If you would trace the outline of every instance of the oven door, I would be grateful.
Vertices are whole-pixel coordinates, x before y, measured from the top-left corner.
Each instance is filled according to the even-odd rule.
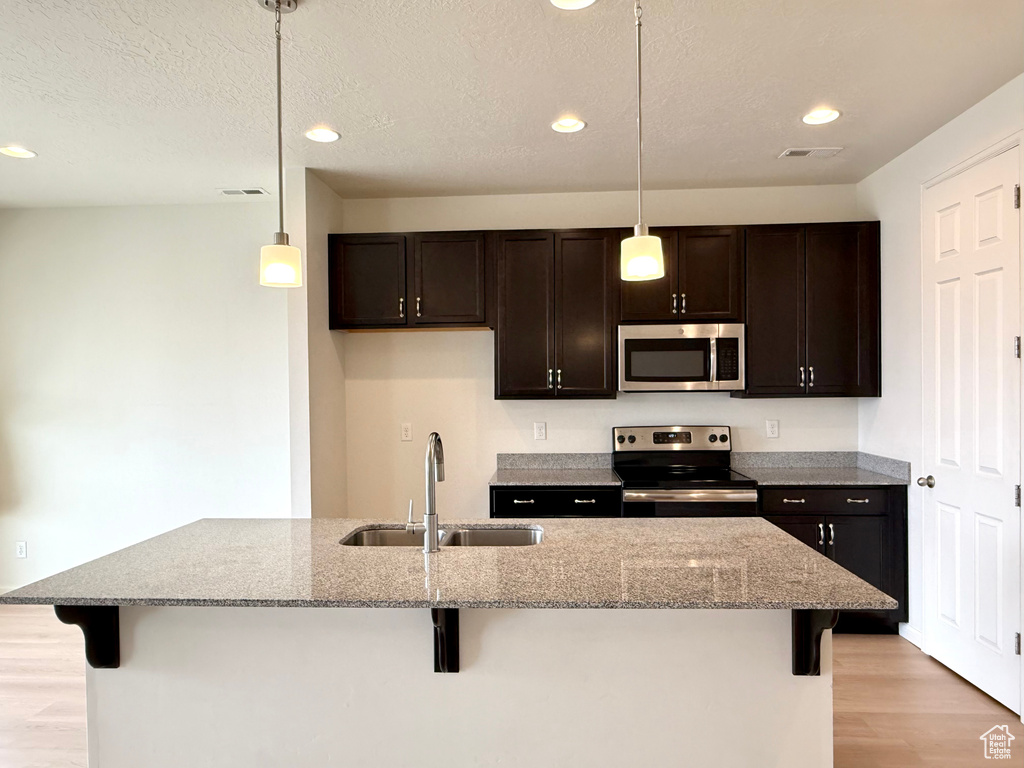
[[[621,391],[714,390],[716,365],[715,356],[717,325],[687,325],[683,326],[619,326],[619,387]]]
[[[733,517],[757,515],[757,493],[756,488],[710,489],[628,489],[623,491],[623,517]]]

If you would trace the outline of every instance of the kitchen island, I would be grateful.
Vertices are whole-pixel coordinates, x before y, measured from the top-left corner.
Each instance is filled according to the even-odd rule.
[[[430,556],[413,547],[358,547],[339,544],[355,530],[393,526],[369,520],[203,520],[0,597],[0,603],[55,604],[62,619],[82,624],[92,665],[87,670],[90,765],[94,768],[205,766],[671,766],[680,765],[821,767],[832,764],[830,623],[836,610],[891,609],[896,602],[762,519],[518,520],[513,526],[543,530],[540,543],[529,546],[445,546]],[[510,527],[482,522],[441,520],[443,530]]]

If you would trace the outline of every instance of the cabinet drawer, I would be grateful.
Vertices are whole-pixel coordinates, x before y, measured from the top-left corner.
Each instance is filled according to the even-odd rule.
[[[614,487],[551,488],[547,487],[525,486],[513,488],[493,488],[491,498],[491,518],[578,517],[621,517],[621,489]]]
[[[829,513],[878,515],[887,513],[887,492],[882,489],[851,486],[825,489],[819,488],[792,487],[784,488],[764,488],[760,489],[762,514],[814,514]]]

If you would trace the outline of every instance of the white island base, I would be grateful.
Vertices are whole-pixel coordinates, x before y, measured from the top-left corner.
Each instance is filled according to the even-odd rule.
[[[823,768],[832,765],[832,693],[831,632],[823,633],[820,677],[793,676],[790,610],[460,610],[461,672],[452,675],[433,672],[433,630],[428,609],[330,608],[121,607],[121,668],[87,670],[90,768],[324,768],[460,768],[464,766],[605,767]]]

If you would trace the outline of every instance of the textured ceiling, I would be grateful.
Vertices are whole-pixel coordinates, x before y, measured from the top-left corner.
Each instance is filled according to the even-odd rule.
[[[629,189],[635,182],[632,2],[601,0],[582,12],[561,12],[544,0],[304,0],[296,13],[284,17],[286,164],[309,166],[344,197],[360,197]],[[858,181],[1024,70],[1024,3],[1020,0],[645,0],[645,181],[649,188],[845,183]],[[217,186],[274,186],[272,16],[250,0],[0,0],[0,144],[20,143],[40,153],[32,162],[0,158],[0,206],[197,202],[214,200]],[[776,160],[783,148],[810,145],[847,147],[831,160]],[[829,126],[805,127],[799,116],[824,103],[844,111],[841,120]],[[550,121],[571,112],[589,122],[582,134],[561,135],[549,130]],[[322,122],[341,132],[341,141],[321,146],[302,138],[303,131]]]

